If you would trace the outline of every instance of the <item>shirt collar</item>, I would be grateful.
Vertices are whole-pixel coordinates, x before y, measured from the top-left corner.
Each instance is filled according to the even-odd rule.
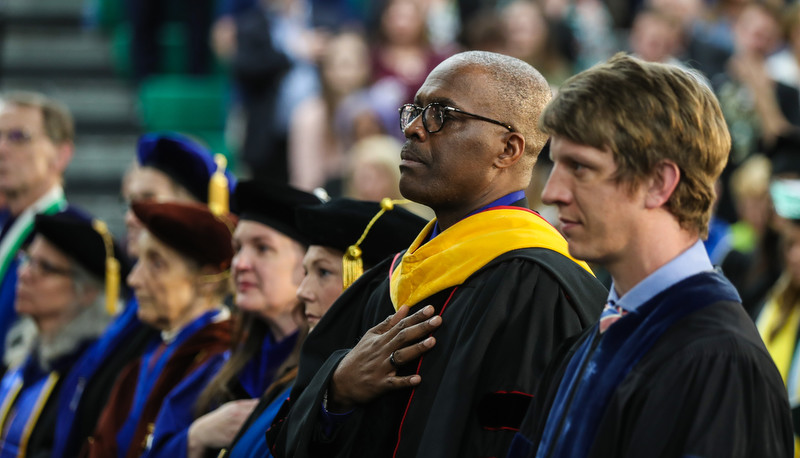
[[[674,284],[699,273],[714,270],[702,241],[698,240],[688,249],[658,269],[636,285],[620,298],[616,292],[614,282],[612,281],[608,299],[609,303],[617,305],[629,312],[633,312],[640,306]]]

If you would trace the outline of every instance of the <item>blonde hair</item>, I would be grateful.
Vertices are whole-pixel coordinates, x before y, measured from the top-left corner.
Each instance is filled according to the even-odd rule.
[[[771,162],[765,155],[758,154],[750,157],[743,162],[731,175],[730,187],[732,195],[737,199],[750,196],[755,197],[763,196],[768,193],[771,171]]]
[[[402,145],[393,137],[386,135],[375,135],[363,139],[356,142],[349,151],[348,170],[345,188],[345,194],[358,199],[353,178],[356,169],[365,165],[375,165],[386,171],[392,182],[392,190],[396,189],[396,195],[381,196],[385,197],[396,198],[400,197],[399,185],[400,175],[400,157],[399,152]]]
[[[667,160],[674,162],[681,170],[680,181],[665,206],[676,217],[682,228],[695,231],[705,239],[715,197],[714,185],[727,162],[732,141],[716,97],[701,74],[672,65],[651,63],[619,53],[607,61],[574,76],[566,81],[542,115],[540,125],[545,133],[565,137],[574,142],[610,151],[618,168],[616,180],[634,189],[654,173],[661,162]]]

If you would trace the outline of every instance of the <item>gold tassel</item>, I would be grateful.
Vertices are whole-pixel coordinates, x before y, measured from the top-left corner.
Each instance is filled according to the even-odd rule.
[[[363,241],[375,223],[385,212],[393,209],[395,204],[401,204],[411,202],[405,199],[401,199],[393,200],[389,198],[383,198],[380,203],[381,208],[377,214],[373,217],[358,240],[354,245],[349,246],[343,258],[343,270],[342,274],[343,282],[343,288],[346,289],[360,277],[363,273],[362,251],[359,246]]]
[[[351,245],[347,250],[343,258],[343,269],[342,273],[343,281],[343,288],[346,289],[358,278],[363,274],[363,262],[361,258],[362,252],[360,248],[355,245]]]
[[[227,160],[223,154],[215,154],[214,159],[218,169],[213,173],[209,182],[209,197],[208,206],[212,213],[216,215],[222,215],[229,212],[229,184],[224,172],[227,165]]]
[[[105,289],[106,299],[106,309],[108,314],[112,316],[116,315],[120,284],[120,266],[119,262],[114,256],[113,241],[107,226],[103,221],[95,219],[93,222],[93,228],[99,233],[103,240],[106,253]]]

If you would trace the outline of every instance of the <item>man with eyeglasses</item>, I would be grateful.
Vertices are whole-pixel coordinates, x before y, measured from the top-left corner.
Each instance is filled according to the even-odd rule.
[[[36,215],[35,220],[35,235],[20,263],[15,309],[34,323],[37,333],[34,346],[29,349],[21,363],[10,368],[0,381],[0,456],[55,457],[76,456],[53,453],[54,424],[58,415],[66,380],[112,319],[107,310],[123,300],[119,295],[120,284],[130,269],[130,263],[104,223],[74,209],[53,215]],[[118,265],[118,271],[108,270],[109,262]]]
[[[72,158],[74,149],[74,122],[67,108],[58,102],[38,93],[15,92],[0,96],[0,196],[5,199],[6,207],[1,211],[4,223],[0,232],[0,307],[0,353],[4,355],[3,369],[13,360],[15,352],[6,350],[6,337],[16,320],[14,305],[17,277],[18,253],[21,248],[29,243],[35,214],[53,214],[67,208],[62,185],[63,174]],[[15,341],[23,341],[29,336],[23,325],[14,330]]]
[[[557,231],[527,206],[525,194],[536,158],[548,139],[537,127],[538,117],[551,96],[549,86],[536,69],[517,59],[493,53],[473,51],[454,55],[434,69],[416,95],[414,103],[400,107],[400,126],[407,138],[401,152],[401,191],[405,197],[433,208],[436,215],[407,250],[369,270],[339,298],[306,341],[294,390],[267,436],[277,456],[419,457],[504,456],[554,348],[598,318],[606,292],[585,264],[569,257],[566,242]]]

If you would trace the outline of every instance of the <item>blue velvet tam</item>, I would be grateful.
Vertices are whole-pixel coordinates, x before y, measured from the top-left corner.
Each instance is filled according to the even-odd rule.
[[[232,196],[231,209],[241,220],[251,220],[268,226],[307,246],[308,240],[298,229],[295,220],[295,209],[303,205],[315,205],[321,203],[320,199],[310,193],[296,189],[286,184],[272,181],[255,179],[242,181],[237,185]]]
[[[137,148],[137,158],[140,166],[152,167],[162,172],[175,182],[183,187],[199,201],[207,204],[209,199],[209,182],[213,173],[218,169],[210,150],[198,142],[184,135],[173,132],[156,132],[146,134],[140,137]],[[233,191],[237,179],[226,169],[225,174],[228,181],[229,192]]]

